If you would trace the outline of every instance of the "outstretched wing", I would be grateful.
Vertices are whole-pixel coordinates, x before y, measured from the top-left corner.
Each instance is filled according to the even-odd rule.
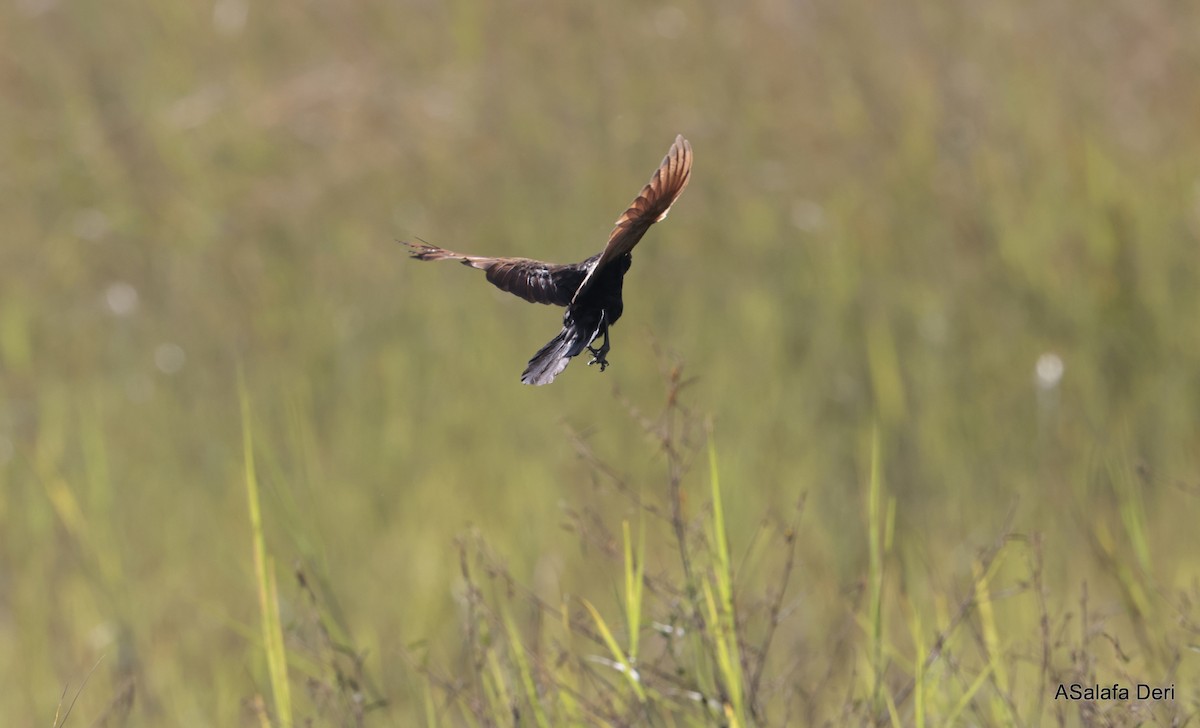
[[[688,185],[692,163],[692,149],[690,143],[679,134],[658,169],[639,195],[617,221],[605,248],[574,296],[575,301],[590,286],[594,273],[633,249],[652,224],[665,218],[672,205]]]
[[[499,258],[465,255],[423,242],[419,243],[400,241],[410,248],[412,257],[421,260],[454,260],[486,272],[487,280],[502,290],[512,293],[530,302],[563,306],[570,304],[584,277],[584,271],[577,266],[552,264],[525,258]]]

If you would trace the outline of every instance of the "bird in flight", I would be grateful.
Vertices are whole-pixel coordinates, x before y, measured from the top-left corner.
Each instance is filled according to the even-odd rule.
[[[461,254],[426,243],[403,241],[417,260],[452,260],[485,271],[487,280],[499,288],[532,302],[566,307],[561,331],[532,357],[522,375],[522,383],[542,386],[551,382],[565,369],[571,359],[586,349],[594,356],[588,365],[599,364],[601,372],[608,366],[607,354],[610,350],[609,329],[623,314],[622,288],[624,276],[632,262],[631,252],[652,224],[664,219],[672,205],[688,185],[692,163],[692,145],[680,135],[676,139],[650,181],[617,221],[604,250],[578,263],[555,264],[524,258],[484,257]],[[602,336],[603,340],[598,349],[591,345]]]

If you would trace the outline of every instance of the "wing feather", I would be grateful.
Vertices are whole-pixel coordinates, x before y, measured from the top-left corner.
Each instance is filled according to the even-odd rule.
[[[673,204],[689,184],[692,161],[692,146],[682,135],[677,135],[676,139],[650,181],[616,222],[607,244],[596,263],[591,268],[572,300],[576,300],[589,287],[594,273],[633,249],[652,224],[665,218]]]
[[[423,242],[400,241],[410,248],[412,257],[421,260],[455,260],[465,265],[485,271],[487,280],[497,287],[530,302],[562,306],[568,305],[584,276],[583,271],[568,265],[552,264],[525,258],[508,258],[465,255]]]

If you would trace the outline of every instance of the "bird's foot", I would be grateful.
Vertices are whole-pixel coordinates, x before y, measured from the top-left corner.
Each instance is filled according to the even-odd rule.
[[[610,350],[610,344],[608,328],[606,321],[605,315],[602,311],[600,327],[597,331],[597,334],[593,336],[593,341],[599,334],[603,333],[603,342],[598,349],[590,345],[586,347],[593,357],[592,361],[588,365],[599,364],[601,373],[608,367],[607,354]]]
[[[601,372],[605,371],[609,363],[606,358],[606,352],[599,350],[587,346],[587,350],[593,355],[593,359],[588,362],[588,366],[599,364]]]

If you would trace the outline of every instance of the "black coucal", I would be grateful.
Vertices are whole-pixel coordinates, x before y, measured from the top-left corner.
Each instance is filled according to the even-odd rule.
[[[624,275],[632,263],[631,252],[652,224],[663,219],[689,182],[692,162],[691,143],[678,136],[651,180],[618,220],[603,251],[581,262],[572,264],[553,264],[525,258],[499,258],[465,255],[425,243],[403,242],[412,249],[412,257],[421,260],[454,260],[485,271],[487,280],[499,288],[531,302],[566,306],[561,332],[534,355],[522,375],[522,383],[534,385],[548,384],[585,348],[594,356],[589,364],[599,364],[602,372],[608,364],[606,356],[610,349],[609,329],[623,314],[622,288]],[[598,349],[590,345],[601,336],[604,340]]]

